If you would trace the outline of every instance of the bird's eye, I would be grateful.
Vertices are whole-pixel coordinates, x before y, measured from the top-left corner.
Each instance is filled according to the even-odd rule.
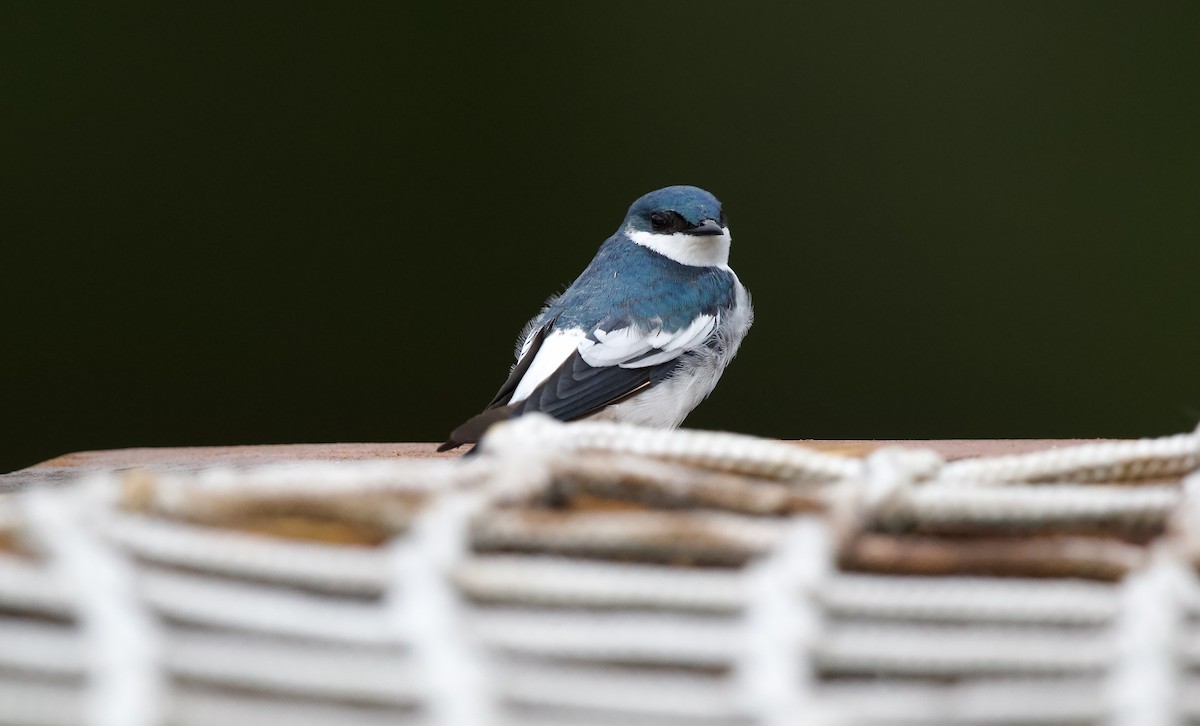
[[[670,219],[665,215],[659,212],[655,212],[650,215],[650,220],[653,230],[658,231],[664,231],[669,225]]]

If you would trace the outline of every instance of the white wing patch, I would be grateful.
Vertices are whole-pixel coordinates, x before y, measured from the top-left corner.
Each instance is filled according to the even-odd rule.
[[[619,366],[623,368],[636,368],[649,367],[670,361],[703,344],[720,323],[718,315],[701,315],[686,327],[676,331],[668,331],[658,328],[647,331],[634,325],[610,330],[595,329],[593,341],[582,328],[555,331],[546,337],[525,375],[517,387],[511,399],[514,403],[525,399],[575,352],[579,351],[584,362],[593,367]]]
[[[581,328],[558,330],[545,337],[530,366],[513,393],[510,403],[515,403],[525,399],[573,354],[587,338],[587,333]],[[527,352],[533,338],[531,334],[524,344],[524,352]]]
[[[608,331],[596,330],[595,335],[599,343],[585,341],[586,345],[581,348],[581,357],[591,366],[616,365],[625,368],[637,368],[653,366],[672,360],[692,348],[702,344],[716,327],[717,317],[710,315],[700,315],[686,328],[671,332],[660,329],[644,332],[634,326]]]

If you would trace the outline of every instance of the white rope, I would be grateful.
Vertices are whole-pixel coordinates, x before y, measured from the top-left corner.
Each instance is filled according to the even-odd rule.
[[[704,468],[789,481],[833,481],[858,476],[863,464],[857,459],[818,452],[798,445],[738,434],[681,429],[646,428],[608,422],[579,421],[566,425],[540,414],[530,414],[493,427],[481,444],[483,452],[503,454],[505,450],[535,442],[546,450],[563,451],[594,451],[647,456]]]
[[[119,482],[0,498],[0,530],[30,535],[21,542],[49,555],[43,562],[0,552],[0,704],[21,680],[92,676],[85,701],[48,705],[50,690],[31,688],[12,713],[0,705],[0,724],[77,723],[80,711],[96,726],[148,726],[166,719],[181,726],[400,724],[504,726],[517,723],[608,724],[738,724],[924,722],[1076,723],[1108,718],[1113,726],[1171,724],[1182,713],[1200,713],[1186,669],[1200,666],[1200,639],[1182,625],[1187,613],[1200,613],[1200,583],[1173,554],[1200,559],[1200,471],[1180,487],[1170,480],[1200,464],[1200,433],[1135,442],[1107,442],[1021,456],[946,462],[931,451],[886,449],[859,460],[733,434],[638,429],[599,421],[564,425],[531,415],[494,429],[475,458],[437,462],[299,463],[259,468],[206,470],[190,476],[143,473],[124,480],[123,501],[143,515],[114,510]],[[1013,533],[1041,527],[1158,534],[1169,520],[1181,549],[1160,546],[1156,565],[1119,585],[1059,579],[935,578],[836,573],[826,524],[791,514],[819,498],[854,510],[853,530],[918,527],[926,538],[939,531]],[[242,533],[221,525],[247,508],[288,514],[292,508],[381,525],[394,539],[382,547],[335,545]],[[76,616],[82,628],[37,619]],[[1099,550],[1084,547],[1077,558],[1092,562]],[[159,635],[152,613],[171,626]],[[1137,545],[1097,539],[1139,553]]]
[[[416,705],[424,694],[418,687],[420,675],[406,651],[385,641],[365,644],[320,643],[278,639],[244,633],[224,634],[219,632],[175,630],[162,639],[160,665],[168,673],[211,685],[261,690],[295,696],[359,700],[387,704]],[[70,627],[12,619],[0,619],[0,667],[25,673],[66,678],[90,675],[97,667],[92,643]],[[137,708],[128,710],[129,717],[137,716]],[[122,704],[120,714],[130,705]]]
[[[674,719],[670,723],[708,724],[714,722],[754,723],[736,689],[724,678],[705,674],[662,670],[626,669],[618,667],[514,660],[498,662],[496,667],[498,694],[507,702],[518,706],[562,710],[562,717],[608,716],[617,724],[656,723],[653,718]]]
[[[208,685],[257,690],[284,696],[354,701],[382,705],[418,705],[425,694],[420,688],[421,672],[412,659],[400,649],[383,646],[367,648],[283,640],[258,636],[178,631],[166,639],[165,665],[170,674]]]
[[[565,502],[592,499],[624,501],[661,510],[682,509],[707,509],[761,516],[775,516],[820,510],[820,485],[801,486],[788,482],[703,469],[672,462],[625,454],[575,452],[569,456],[558,456],[549,461],[549,485],[538,491],[534,502],[547,499]]]
[[[560,434],[562,426],[552,420],[546,423],[539,413],[521,418],[530,420],[520,426],[510,427],[506,423],[492,428],[506,431],[499,436],[490,433],[477,447],[478,452],[486,455],[477,457],[480,466],[487,470],[485,487],[494,503],[506,505],[526,504],[538,496],[545,493],[552,482],[551,468],[555,458],[566,453],[554,438],[547,439],[544,434]]]
[[[924,524],[959,523],[978,525],[1034,525],[1046,523],[1112,523],[1130,527],[1161,526],[1182,499],[1180,488],[1176,486],[1135,486],[1052,484],[1029,487],[967,488],[942,484],[932,484],[899,491],[890,498],[888,507],[878,513],[880,521],[919,522]]]
[[[1179,666],[1176,652],[1182,624],[1182,612],[1179,601],[1182,583],[1195,576],[1170,559],[1166,551],[1160,551],[1153,566],[1146,571],[1131,573],[1122,585],[1123,593],[1122,614],[1116,626],[1117,658],[1107,690],[1111,703],[1109,726],[1167,726],[1179,723]]]
[[[765,553],[773,547],[786,527],[785,522],[726,513],[683,511],[557,512],[498,509],[486,512],[472,527],[472,543],[478,551],[522,551],[575,556],[622,558],[658,561],[676,561],[686,559],[694,564],[739,565],[748,558]]]
[[[473,599],[487,602],[562,607],[657,609],[687,612],[734,612],[744,607],[747,597],[740,573],[726,569],[682,568],[660,565],[620,563],[533,555],[528,556],[491,555],[471,558],[459,565],[454,574],[455,583],[464,594]]]
[[[744,648],[735,673],[735,683],[748,711],[756,714],[758,723],[764,726],[784,726],[795,723],[801,713],[805,723],[815,726],[831,722],[830,714],[825,713],[815,695],[816,674],[812,672],[806,652],[816,639],[823,626],[811,597],[827,576],[832,564],[831,542],[822,523],[809,517],[794,522],[773,554],[750,568],[746,575],[750,597],[745,617]]]
[[[470,629],[487,648],[519,656],[665,666],[728,668],[738,655],[744,635],[736,618],[689,616],[677,613],[528,611],[489,608],[473,612],[469,621]]]
[[[1200,564],[1200,468],[1182,482],[1182,488],[1184,495],[1181,503],[1172,520],[1173,538],[1177,556],[1196,564]],[[1182,594],[1183,604],[1194,614],[1200,614],[1200,587],[1186,587]]]
[[[1114,647],[1102,631],[1070,630],[1046,627],[975,627],[969,628],[902,625],[866,624],[862,625],[842,625],[828,628],[814,648],[815,663],[823,673],[938,677],[1007,674],[1012,675],[1101,673],[1112,661]]]
[[[322,703],[307,699],[287,700],[276,697],[259,697],[238,693],[230,693],[209,689],[178,688],[172,696],[170,726],[416,726],[425,723],[420,711],[407,707],[377,707],[367,708],[355,703]]]
[[[24,513],[39,546],[47,552],[58,580],[70,584],[84,639],[89,684],[86,696],[86,726],[152,726],[159,722],[165,692],[158,661],[161,644],[157,626],[137,598],[135,571],[131,564],[95,536],[92,518],[103,512],[113,492],[111,480],[104,478],[81,485],[78,491],[34,491],[23,497]]]
[[[917,482],[929,478],[942,468],[943,463],[936,453],[928,450],[908,450],[896,447],[888,447],[871,453],[866,459],[864,475],[856,493],[861,499],[861,505],[877,519],[887,519],[892,511],[907,504],[914,495]]]
[[[393,578],[387,596],[393,630],[412,646],[414,657],[425,681],[429,719],[435,726],[490,726],[497,721],[494,699],[481,652],[468,631],[463,597],[452,588],[451,575],[464,558],[468,547],[470,522],[488,501],[478,492],[447,491],[415,521],[410,534],[392,545],[390,555]]]
[[[239,521],[288,523],[298,521],[319,527],[337,524],[335,531],[363,532],[372,539],[402,532],[427,500],[470,476],[474,470],[471,466],[457,466],[451,461],[421,461],[413,462],[329,462],[281,464],[246,470],[221,468],[188,475],[156,474],[146,471],[131,472],[123,479],[122,504],[126,511],[165,516],[214,527],[236,526]]]
[[[29,611],[61,617],[69,616],[73,613],[70,589],[54,576],[40,563],[29,559],[0,552],[0,608],[18,611]]]
[[[864,461],[859,476],[841,482],[822,491],[821,495],[830,513],[834,529],[841,539],[867,529],[876,523],[907,525],[908,503],[919,480],[927,479],[941,469],[943,462],[936,453],[928,450],[907,450],[896,447],[888,447],[874,451]]]
[[[213,628],[226,628],[238,631],[343,643],[374,644],[391,642],[392,636],[384,609],[374,600],[363,602],[247,582],[233,581],[210,576],[181,573],[159,568],[145,568],[142,573],[142,591],[145,602],[159,614],[175,621]]]
[[[875,575],[846,573],[827,578],[813,596],[830,615],[845,617],[923,621],[1019,623],[1073,626],[1102,625],[1111,621],[1119,611],[1119,590],[1112,584],[1078,580],[1061,580],[973,577],[927,577]]]
[[[378,594],[388,586],[389,572],[387,553],[382,549],[357,546],[324,544],[242,533],[140,515],[132,515],[114,512],[101,528],[106,539],[138,557],[164,564],[226,575],[258,578],[265,581],[297,585],[330,592]]]
[[[11,679],[0,675],[0,726],[76,726],[84,722],[85,714],[83,701],[77,688],[70,684],[41,680]]]
[[[832,681],[823,686],[823,698],[842,715],[844,724],[976,724],[980,726],[1000,724],[1026,724],[1030,726],[1094,724],[1106,715],[1100,681],[1094,678],[1057,677],[1050,679],[1017,679],[1006,677],[998,679],[963,679],[947,684],[876,679]]]
[[[154,493],[162,507],[172,510],[178,502],[186,502],[196,496],[229,495],[240,497],[256,496],[321,497],[378,492],[431,494],[442,490],[456,481],[461,470],[454,461],[403,460],[399,461],[313,461],[280,463],[241,469],[224,466],[209,468],[191,475],[165,473],[153,475]]]
[[[67,626],[33,621],[28,619],[0,618],[0,668],[41,675],[75,677],[86,675],[88,664],[82,637],[76,629]]]
[[[14,531],[19,527],[22,520],[21,511],[17,504],[17,497],[13,496],[4,496],[5,493],[0,493],[0,533],[9,533]]]
[[[1200,466],[1200,428],[1192,433],[1130,441],[1099,442],[1025,454],[962,460],[948,463],[941,472],[940,480],[959,484],[998,484],[1006,482],[1042,482],[1068,480],[1100,482],[1144,480],[1184,475]]]
[[[1181,676],[1179,685],[1180,703],[1180,718],[1186,719],[1185,723],[1194,723],[1200,719],[1200,678],[1192,672]]]
[[[624,712],[614,712],[611,707],[604,711],[583,711],[560,708],[540,708],[518,707],[507,713],[502,721],[503,726],[746,726],[750,723],[745,718],[735,717],[710,717],[706,715],[694,715],[682,717],[649,715]]]

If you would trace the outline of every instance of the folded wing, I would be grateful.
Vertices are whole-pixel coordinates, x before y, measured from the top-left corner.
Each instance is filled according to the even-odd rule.
[[[490,425],[500,420],[532,411],[539,411],[565,421],[586,417],[655,385],[673,372],[683,355],[706,344],[718,323],[717,315],[700,315],[687,326],[673,331],[639,325],[624,317],[607,320],[589,331],[579,328],[549,330],[549,324],[531,333],[520,361],[487,409],[455,430],[441,450],[476,441]]]

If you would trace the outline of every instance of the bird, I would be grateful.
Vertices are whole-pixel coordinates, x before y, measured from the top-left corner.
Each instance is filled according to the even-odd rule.
[[[616,421],[661,428],[677,428],[694,408],[711,393],[751,327],[754,316],[749,293],[729,265],[731,234],[722,206],[713,194],[694,186],[678,185],[651,191],[633,202],[616,232],[603,242],[589,265],[562,294],[551,297],[518,337],[516,362],[506,380],[484,410],[455,429],[437,451],[447,451],[479,440],[494,423],[538,411],[565,422],[583,419]]]

